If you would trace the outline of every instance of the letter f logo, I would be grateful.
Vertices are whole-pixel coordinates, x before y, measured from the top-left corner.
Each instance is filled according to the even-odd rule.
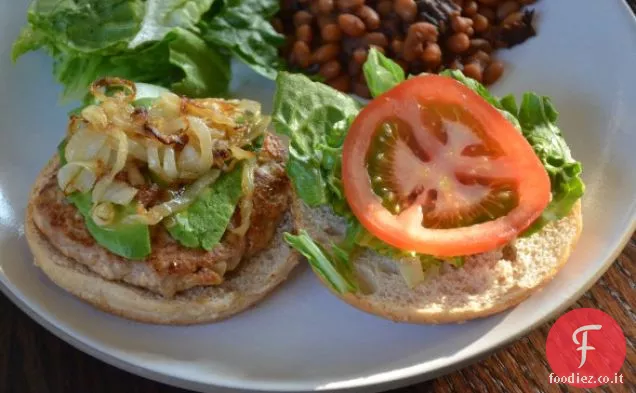
[[[586,325],[580,327],[573,332],[572,339],[575,344],[582,345],[575,350],[582,352],[581,358],[581,362],[578,368],[580,368],[585,364],[586,360],[586,355],[588,350],[595,350],[596,348],[587,345],[588,341],[588,330],[600,330],[602,327],[602,325]],[[580,343],[578,339],[577,335],[582,332],[582,339]]]

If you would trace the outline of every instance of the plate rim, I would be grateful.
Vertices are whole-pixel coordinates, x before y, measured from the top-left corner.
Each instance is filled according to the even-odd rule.
[[[460,360],[432,370],[421,370],[422,363],[407,367],[386,371],[382,374],[397,374],[377,382],[363,380],[357,383],[341,382],[338,386],[321,388],[321,386],[294,383],[244,381],[240,384],[234,382],[224,383],[208,384],[161,372],[139,365],[105,352],[87,342],[70,334],[52,320],[46,318],[29,305],[27,301],[17,295],[0,279],[0,291],[6,296],[22,311],[52,334],[73,347],[116,368],[160,383],[204,393],[208,392],[215,388],[244,389],[255,391],[268,391],[289,392],[322,390],[329,391],[340,391],[355,388],[366,388],[411,380],[423,382],[432,378],[445,375],[460,368],[467,367],[485,356],[498,350],[530,332],[566,309],[591,288],[618,258],[636,231],[636,217],[632,216],[628,231],[624,232],[608,258],[592,277],[571,296],[564,301],[550,313],[502,341],[492,346],[483,348]]]
[[[384,371],[373,375],[386,374],[378,380],[368,378],[339,381],[333,386],[327,386],[323,384],[273,381],[241,381],[237,379],[217,380],[214,384],[198,381],[169,373],[159,371],[139,364],[135,364],[124,358],[105,352],[88,337],[81,335],[77,337],[62,327],[63,322],[53,316],[47,317],[47,312],[23,297],[17,287],[10,282],[4,274],[0,274],[0,292],[29,317],[53,335],[75,348],[109,365],[138,376],[168,385],[200,392],[208,392],[218,388],[251,390],[252,391],[274,391],[287,392],[325,390],[330,391],[339,391],[356,388],[377,388],[391,384],[404,384],[421,382],[445,375],[451,372],[468,366],[517,340],[564,311],[593,286],[606,272],[618,258],[636,232],[636,212],[632,211],[632,215],[625,230],[614,246],[612,250],[593,275],[576,291],[543,317],[537,320],[493,345],[485,345],[467,356],[437,367],[426,370],[421,362],[409,366]],[[618,0],[631,16],[631,23],[636,23],[636,6],[633,10],[626,0]]]

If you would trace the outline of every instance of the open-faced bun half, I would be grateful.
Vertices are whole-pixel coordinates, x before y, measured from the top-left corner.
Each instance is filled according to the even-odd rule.
[[[498,313],[520,303],[548,283],[566,262],[578,240],[582,227],[581,205],[579,200],[568,216],[545,226],[542,230],[528,237],[518,238],[504,248],[466,258],[464,266],[458,269],[447,266],[440,274],[428,279],[413,288],[409,288],[400,273],[394,260],[369,250],[363,251],[353,262],[359,279],[365,284],[366,290],[361,293],[335,294],[351,305],[366,312],[398,322],[427,324],[461,322]],[[301,201],[296,200],[293,205],[298,227],[306,230],[312,238],[329,244],[345,234],[345,222],[327,207],[311,209]]]

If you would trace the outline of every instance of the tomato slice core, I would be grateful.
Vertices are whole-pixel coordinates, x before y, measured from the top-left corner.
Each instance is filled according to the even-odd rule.
[[[546,171],[523,136],[493,107],[471,90],[450,78],[434,75],[428,75],[410,79],[372,101],[355,119],[344,142],[342,174],[346,198],[355,215],[368,230],[383,241],[400,249],[446,257],[485,252],[507,243],[537,219],[550,200],[550,183]]]

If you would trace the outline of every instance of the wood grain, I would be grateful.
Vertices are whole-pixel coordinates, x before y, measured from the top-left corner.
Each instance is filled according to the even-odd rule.
[[[619,258],[593,288],[581,297],[571,308],[590,307],[601,309],[616,319],[627,337],[627,359],[621,371],[624,377],[624,385],[606,385],[600,388],[588,390],[572,388],[565,385],[549,385],[550,370],[545,357],[545,343],[549,329],[554,321],[547,323],[527,336],[476,364],[434,380],[409,387],[395,390],[390,393],[453,393],[474,392],[478,393],[505,392],[517,393],[534,392],[581,392],[588,391],[610,393],[636,392],[636,281],[636,237],[633,237]],[[0,393],[74,393],[78,392],[105,393],[117,392],[134,393],[187,393],[188,391],[167,386],[138,377],[110,366],[75,349],[57,338],[41,327],[19,310],[5,297],[0,294]],[[631,7],[636,13],[636,0],[627,0]]]

